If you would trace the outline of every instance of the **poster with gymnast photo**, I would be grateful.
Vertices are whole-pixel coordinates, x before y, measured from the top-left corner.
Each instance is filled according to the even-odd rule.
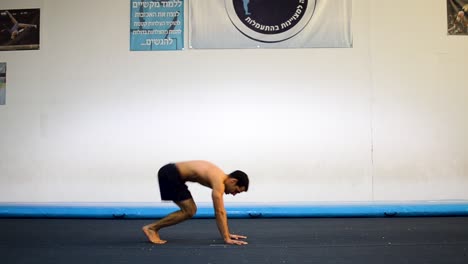
[[[0,63],[0,105],[5,105],[6,103],[6,63]]]
[[[14,9],[12,10],[0,10],[0,51],[21,50],[39,50],[40,30],[40,9]]]
[[[447,15],[448,35],[468,35],[468,0],[447,0]]]

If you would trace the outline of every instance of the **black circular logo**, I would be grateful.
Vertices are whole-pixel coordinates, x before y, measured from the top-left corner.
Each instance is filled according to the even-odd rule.
[[[228,15],[234,26],[243,34],[252,39],[263,42],[278,42],[286,40],[299,33],[309,22],[314,12],[316,0],[225,0],[225,4]]]

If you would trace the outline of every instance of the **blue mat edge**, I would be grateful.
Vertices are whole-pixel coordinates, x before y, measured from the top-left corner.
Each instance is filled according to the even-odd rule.
[[[267,203],[237,204],[225,204],[229,218],[256,218],[317,217],[406,217],[451,216],[468,216],[468,201],[445,202],[435,201],[427,202],[389,203],[302,203],[289,203],[271,204]],[[178,209],[171,203],[0,203],[0,218],[114,218],[121,219],[160,218]],[[194,218],[214,218],[214,212],[210,203],[200,203],[196,214]]]

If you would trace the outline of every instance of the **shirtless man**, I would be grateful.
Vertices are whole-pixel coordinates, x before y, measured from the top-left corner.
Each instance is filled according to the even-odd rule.
[[[177,224],[194,216],[197,210],[197,208],[185,182],[196,182],[212,189],[212,197],[218,229],[225,243],[228,244],[243,245],[248,243],[240,239],[246,239],[247,237],[240,235],[231,234],[228,228],[226,211],[224,205],[223,194],[230,194],[234,196],[239,193],[248,191],[249,181],[248,177],[243,171],[235,171],[227,175],[219,168],[210,162],[204,161],[190,161],[164,165],[158,172],[159,186],[162,200],[171,200],[179,206],[180,210],[170,214],[155,223],[144,226],[143,231],[151,242],[157,244],[163,244],[168,241],[162,240],[159,235],[159,229]]]

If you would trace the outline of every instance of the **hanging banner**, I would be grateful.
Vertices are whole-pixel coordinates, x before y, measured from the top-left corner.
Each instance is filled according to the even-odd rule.
[[[448,35],[468,35],[468,0],[447,0],[447,15]]]
[[[349,48],[353,45],[351,25],[352,0],[191,0],[189,4],[190,10],[190,48],[200,49],[209,48],[317,48],[321,47],[332,48]]]
[[[6,103],[6,63],[0,63],[0,105],[5,105]]]
[[[131,0],[130,39],[130,51],[169,50],[180,50],[184,48],[184,0]]]
[[[16,9],[14,10],[0,10],[0,51],[19,50],[39,50],[40,30],[40,9]]]

